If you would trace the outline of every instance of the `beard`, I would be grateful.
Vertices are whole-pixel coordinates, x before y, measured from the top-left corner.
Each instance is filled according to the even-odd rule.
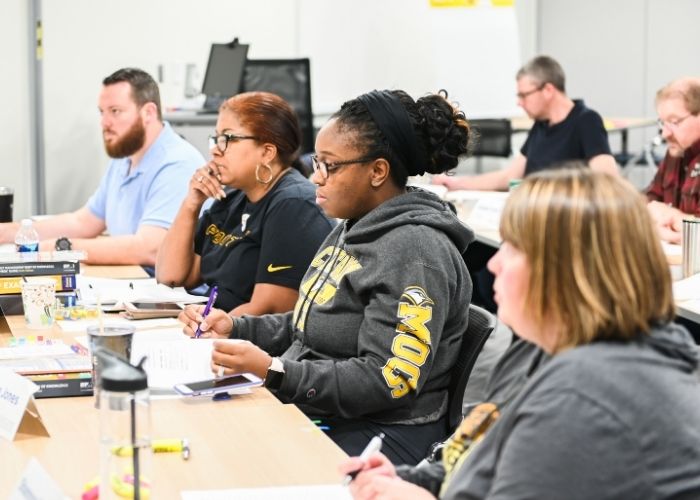
[[[103,138],[106,152],[110,158],[116,159],[128,157],[139,151],[145,145],[145,129],[141,119],[137,117],[132,126],[120,137],[115,138],[110,142]]]

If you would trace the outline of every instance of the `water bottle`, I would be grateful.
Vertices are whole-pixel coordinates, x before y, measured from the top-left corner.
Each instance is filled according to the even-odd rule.
[[[31,219],[22,219],[20,227],[15,236],[15,246],[17,252],[38,252],[39,248],[39,236],[37,232],[33,227],[33,223]]]
[[[100,477],[99,496],[100,500],[129,498],[146,500],[154,497],[151,482],[151,462],[150,407],[146,373],[140,365],[134,366],[124,359],[108,350],[100,349],[96,353],[102,367],[100,383]]]

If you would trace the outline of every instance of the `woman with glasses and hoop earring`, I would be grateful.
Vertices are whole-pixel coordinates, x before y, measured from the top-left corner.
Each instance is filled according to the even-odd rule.
[[[220,108],[215,135],[210,137],[211,161],[195,172],[190,181],[188,192],[158,254],[156,269],[157,280],[170,286],[198,287],[203,284],[219,287],[215,306],[236,315],[273,313],[291,310],[297,300],[299,284],[315,252],[334,225],[314,202],[314,186],[300,172],[298,163],[301,135],[297,117],[289,105],[277,95],[265,92],[248,92],[229,98]],[[214,199],[213,205],[200,215],[202,207],[209,197]]]
[[[205,337],[239,338],[249,342],[214,342],[212,371],[223,374],[250,372],[265,378],[265,386],[284,402],[297,404],[310,418],[320,419],[329,437],[349,454],[359,454],[373,436],[384,433],[383,448],[395,462],[417,463],[431,444],[445,436],[449,379],[467,326],[472,287],[462,254],[473,238],[473,232],[459,221],[448,205],[434,194],[407,186],[408,176],[445,172],[455,167],[468,148],[470,129],[464,115],[446,99],[446,93],[428,95],[415,101],[402,90],[369,92],[345,103],[317,135],[313,161],[316,202],[329,216],[345,220],[328,235],[303,278],[294,312],[254,317],[233,318],[214,308],[200,325]],[[188,334],[199,325],[193,320],[185,329]]]

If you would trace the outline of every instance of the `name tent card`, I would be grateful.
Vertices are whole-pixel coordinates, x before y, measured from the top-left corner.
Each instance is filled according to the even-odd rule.
[[[12,442],[18,433],[34,436],[43,436],[48,437],[49,435],[42,421],[34,402],[33,394],[38,390],[38,386],[31,381],[7,369],[0,369],[0,437]]]
[[[68,498],[61,490],[54,480],[35,458],[31,458],[16,489],[9,498],[9,500],[67,500]]]

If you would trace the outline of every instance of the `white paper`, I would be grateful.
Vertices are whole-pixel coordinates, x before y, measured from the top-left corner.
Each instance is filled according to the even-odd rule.
[[[505,199],[493,198],[478,199],[468,217],[466,222],[470,227],[486,228],[496,230],[499,228],[501,214],[505,203]]]
[[[176,384],[200,381],[214,378],[211,368],[211,355],[213,347],[213,339],[196,339],[188,338],[182,335],[183,339],[174,340],[149,339],[142,336],[135,336],[131,356],[132,364],[140,361],[143,356],[148,357],[144,366],[148,377],[149,387],[156,389],[171,389]]]
[[[103,324],[114,324],[127,325],[135,328],[137,331],[142,330],[159,328],[164,327],[175,327],[183,325],[175,318],[161,318],[137,320],[131,320],[119,317],[103,317]],[[61,320],[56,322],[64,332],[85,332],[88,326],[99,325],[99,320],[95,319],[83,319],[74,321],[68,320]]]
[[[61,490],[55,481],[34,457],[32,457],[24,471],[19,483],[9,498],[9,500],[64,500],[69,499]]]
[[[8,369],[0,369],[0,437],[12,441],[16,433],[25,412],[29,400],[38,389],[38,386],[28,379],[19,375]]]
[[[113,304],[120,304],[124,302],[171,302],[183,304],[207,302],[207,297],[191,295],[182,287],[171,288],[165,285],[157,283],[155,279],[116,279],[91,277],[81,275],[77,276],[77,284],[80,291],[81,301],[83,305],[97,305],[99,295],[99,302],[104,305]]]
[[[257,488],[245,488],[222,490],[182,491],[181,496],[182,500],[227,500],[231,499],[242,500],[276,500],[280,499],[291,500],[348,500],[352,499],[348,489],[339,485],[315,485]]]
[[[687,278],[679,280],[673,283],[673,295],[676,302],[694,299],[700,299],[700,274],[696,274]]]

